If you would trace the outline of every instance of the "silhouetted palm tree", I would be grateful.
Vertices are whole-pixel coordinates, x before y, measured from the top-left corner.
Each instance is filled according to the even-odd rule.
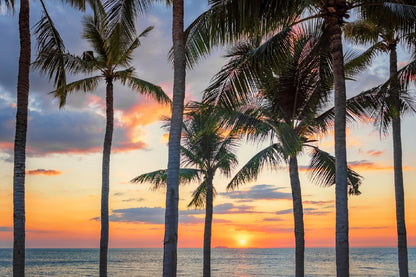
[[[387,127],[392,125],[393,143],[394,179],[396,206],[396,214],[398,241],[398,260],[400,276],[408,276],[407,238],[406,233],[403,180],[402,159],[401,132],[401,121],[400,116],[403,111],[403,107],[400,97],[400,88],[397,80],[392,80],[391,85],[385,93],[379,94],[375,102],[380,104],[374,112],[376,114],[376,121],[385,132]],[[412,38],[411,34],[415,34],[415,22],[409,18],[408,27],[394,26],[391,21],[384,25],[385,22],[377,20],[378,24],[370,20],[364,21],[358,21],[345,25],[344,30],[346,37],[355,43],[365,44],[370,43],[371,45],[370,49],[381,51],[390,54],[390,78],[396,78],[397,70],[397,45],[401,42],[405,45],[412,47]]]
[[[208,55],[212,48],[217,45],[239,40],[249,34],[275,34],[255,54],[263,57],[263,61],[268,61],[272,52],[280,52],[283,48],[279,38],[288,29],[275,33],[279,28],[297,25],[299,22],[308,21],[313,22],[318,29],[322,29],[328,34],[331,51],[332,67],[334,79],[335,121],[336,192],[336,260],[338,276],[349,276],[349,257],[348,216],[346,138],[346,94],[342,36],[342,29],[345,19],[349,17],[349,11],[356,10],[361,16],[365,17],[376,14],[387,21],[392,14],[398,19],[406,21],[409,15],[415,17],[415,12],[409,13],[402,8],[404,4],[410,4],[409,9],[415,10],[413,1],[383,1],[363,0],[359,1],[331,0],[318,1],[300,0],[287,1],[277,0],[255,1],[223,0],[211,0],[209,9],[197,18],[187,29],[187,59],[191,64],[196,62],[199,57]]]
[[[40,51],[35,64],[42,72],[49,74],[50,79],[55,73],[56,96],[60,97],[60,106],[64,105],[68,93],[76,91],[82,91],[86,92],[94,90],[98,85],[100,80],[106,80],[106,129],[103,148],[102,173],[101,216],[100,261],[100,276],[107,276],[107,263],[109,228],[108,204],[109,192],[110,159],[114,122],[113,97],[113,82],[118,81],[139,92],[154,98],[158,101],[164,103],[169,103],[170,99],[159,86],[153,84],[138,78],[134,74],[134,68],[130,66],[134,51],[140,44],[140,38],[146,35],[153,27],[146,28],[140,35],[136,35],[134,29],[129,30],[128,35],[121,24],[112,25],[101,3],[97,0],[92,6],[94,16],[84,17],[84,26],[83,37],[89,41],[94,50],[85,52],[80,56],[64,53],[64,47],[61,40],[61,44],[49,43],[55,35],[52,29],[41,21],[37,26],[36,32],[40,35]],[[98,72],[100,74],[67,84],[64,70],[73,73],[84,73],[89,74]]]
[[[231,171],[237,164],[237,158],[235,154],[235,149],[238,138],[236,130],[227,130],[221,123],[223,115],[209,106],[205,106],[198,103],[191,103],[186,110],[185,114],[185,118],[182,130],[181,163],[184,167],[180,169],[179,173],[180,183],[190,182],[203,177],[203,181],[199,185],[193,194],[193,198],[188,206],[202,207],[205,205],[206,210],[205,214],[203,260],[203,276],[207,277],[211,276],[211,242],[213,211],[213,200],[215,192],[213,181],[216,172],[219,171],[226,176],[230,176]],[[149,182],[153,183],[155,189],[161,185],[166,183],[166,170],[160,170],[143,174],[131,180],[140,183]],[[186,168],[189,166],[193,168]]]
[[[286,162],[289,166],[293,203],[296,249],[296,276],[304,276],[304,232],[302,199],[297,160],[297,155],[309,147],[312,158],[311,165],[313,179],[326,186],[335,184],[335,158],[312,144],[317,134],[325,132],[334,117],[333,110],[319,114],[322,109],[327,103],[327,99],[331,91],[333,79],[330,68],[329,48],[324,37],[318,37],[300,32],[292,33],[280,56],[276,57],[276,61],[268,66],[262,66],[251,60],[252,52],[258,48],[260,39],[239,43],[228,55],[231,59],[216,76],[214,82],[205,93],[205,100],[212,103],[223,104],[230,101],[236,104],[241,103],[236,114],[234,125],[239,126],[254,140],[263,140],[270,136],[273,143],[254,156],[235,176],[228,186],[231,191],[241,184],[255,179],[264,166],[274,168]],[[348,181],[350,193],[359,193],[358,187],[361,182],[359,175],[348,169]],[[367,59],[361,57],[351,61],[351,65],[359,65]],[[355,109],[361,106],[354,105]]]
[[[14,148],[14,164],[13,187],[13,276],[24,276],[25,272],[25,175],[26,153],[26,143],[29,89],[29,75],[31,59],[31,44],[29,14],[30,16],[30,5],[29,0],[21,0],[19,14],[19,26],[20,48],[17,87],[17,102],[15,139]],[[67,2],[80,9],[84,9],[85,4],[85,0],[67,0],[61,2]],[[14,12],[14,0],[0,0],[0,4],[4,3],[7,9],[12,9]]]

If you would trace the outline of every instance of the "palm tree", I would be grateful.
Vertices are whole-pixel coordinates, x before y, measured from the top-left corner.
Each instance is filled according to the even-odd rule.
[[[106,0],[107,5],[113,7],[110,12],[110,18],[118,22],[128,30],[134,26],[134,17],[122,16],[123,11],[129,12],[135,15],[136,11],[143,12],[152,2],[163,1],[168,5],[172,5],[172,32],[173,54],[173,65],[174,77],[172,107],[171,125],[170,129],[168,147],[168,170],[166,199],[165,222],[165,230],[163,243],[164,247],[163,266],[163,276],[176,276],[177,270],[177,252],[178,230],[178,212],[179,190],[180,147],[180,138],[183,116],[185,92],[186,64],[184,29],[184,0]]]
[[[251,63],[250,56],[257,48],[261,39],[240,43],[234,47],[229,55],[231,59],[216,76],[215,81],[205,93],[205,101],[221,104],[227,103],[231,98],[233,102],[242,102],[233,124],[237,126],[241,125],[250,138],[256,140],[263,140],[270,135],[273,143],[261,151],[248,161],[232,180],[227,187],[231,191],[247,181],[255,180],[261,169],[268,164],[272,168],[286,162],[289,166],[293,203],[296,249],[296,276],[304,276],[304,230],[302,200],[297,161],[297,155],[309,147],[312,158],[311,166],[313,179],[326,186],[335,184],[335,158],[312,144],[317,133],[325,132],[334,115],[332,110],[318,114],[327,103],[327,99],[331,90],[333,78],[330,69],[329,47],[325,47],[325,37],[320,38],[300,32],[291,34],[291,39],[284,49],[285,54],[277,59],[277,63],[264,67]],[[361,182],[359,175],[348,169],[349,193],[359,193],[358,187]],[[360,106],[356,104],[350,108],[353,114],[357,114],[357,109],[361,110]],[[356,64],[361,58],[352,60],[351,64]],[[236,94],[242,94],[238,101]]]
[[[19,14],[19,29],[20,47],[18,73],[17,88],[17,98],[16,125],[14,149],[14,163],[13,186],[13,276],[24,276],[25,272],[25,179],[26,151],[27,118],[28,114],[29,80],[29,74],[31,61],[31,48],[30,25],[29,19],[30,11],[30,5],[29,0],[21,0]],[[85,0],[71,0],[69,1],[64,1],[82,10],[84,10]],[[5,3],[6,8],[14,10],[14,0],[0,0],[0,4]]]
[[[283,28],[281,32],[276,32],[277,28],[294,26],[304,21],[313,22],[317,28],[322,28],[330,38],[330,42],[333,76],[334,76],[335,124],[336,190],[336,260],[338,276],[349,276],[348,198],[347,193],[348,184],[347,179],[346,136],[346,97],[345,76],[343,55],[342,32],[341,28],[345,19],[349,17],[349,11],[355,9],[364,17],[376,14],[383,15],[386,10],[392,11],[387,16],[393,15],[398,19],[406,21],[409,16],[415,17],[415,6],[409,5],[404,8],[403,4],[412,3],[412,1],[378,1],[366,0],[349,2],[342,0],[309,1],[305,0],[285,1],[277,0],[255,1],[221,0],[211,0],[209,9],[195,20],[186,31],[187,35],[187,59],[191,64],[197,61],[199,57],[207,55],[214,46],[235,41],[249,34],[263,34],[274,33],[273,37],[263,46],[256,53],[264,62],[268,60],[272,54],[283,50],[282,44],[275,41],[288,29]],[[386,21],[389,17],[383,17]]]
[[[401,122],[400,115],[403,111],[400,98],[400,89],[398,85],[398,81],[392,81],[390,88],[386,94],[378,96],[378,101],[381,105],[378,110],[377,121],[384,130],[391,124],[393,136],[394,183],[395,188],[396,208],[396,216],[398,240],[398,260],[400,276],[408,276],[407,238],[406,234],[403,179],[402,160],[401,131]],[[387,26],[383,26],[384,22],[376,23],[367,19],[367,21],[359,21],[345,25],[344,32],[347,38],[354,42],[363,44],[370,43],[372,44],[371,48],[380,50],[386,53],[390,53],[390,78],[396,78],[397,70],[397,45],[401,42],[405,42],[405,45],[412,46],[411,38],[408,33],[415,33],[414,24],[407,24],[411,27],[402,28],[392,25],[390,21]],[[385,102],[381,103],[382,98]]]
[[[55,79],[56,90],[53,92],[60,97],[60,106],[64,105],[68,93],[81,90],[85,92],[94,90],[98,85],[100,80],[104,79],[106,83],[106,128],[103,149],[102,172],[101,215],[100,260],[100,276],[107,276],[107,263],[109,228],[108,202],[109,192],[110,157],[114,123],[113,96],[113,82],[118,81],[139,92],[154,98],[160,102],[169,103],[170,99],[159,86],[153,84],[138,78],[134,74],[134,68],[130,66],[134,51],[140,44],[140,38],[146,35],[153,27],[148,27],[137,37],[132,30],[128,37],[120,24],[111,25],[105,11],[100,2],[96,1],[93,6],[94,16],[84,17],[84,26],[83,37],[89,41],[94,51],[86,51],[80,56],[64,53],[62,45],[59,51],[50,48],[49,40],[54,34],[42,21],[37,27],[36,32],[42,35],[40,43],[41,47],[35,66],[44,73],[48,73],[50,78],[54,73],[58,75]],[[88,73],[99,72],[100,74],[70,83],[66,84],[60,65],[64,65],[65,69],[72,73]]]
[[[203,181],[199,185],[193,194],[193,198],[188,206],[203,207],[205,203],[204,247],[203,245],[203,276],[207,277],[211,276],[211,242],[213,211],[213,200],[215,193],[215,189],[213,185],[213,180],[217,170],[226,176],[230,176],[231,171],[237,164],[237,158],[234,153],[236,144],[238,138],[236,130],[227,130],[220,124],[222,115],[212,107],[202,105],[199,103],[193,103],[187,107],[185,114],[185,120],[183,125],[181,153],[182,160],[181,165],[185,167],[180,169],[180,183],[186,183],[203,177]],[[140,183],[149,182],[153,183],[156,190],[161,184],[166,184],[166,170],[158,170],[158,171],[142,174],[131,181]],[[189,166],[193,168],[186,168]]]
[[[168,148],[168,163],[167,182],[165,220],[164,250],[163,269],[163,276],[167,277],[176,276],[177,266],[177,251],[178,229],[179,174],[180,160],[180,150],[181,132],[183,117],[185,90],[186,67],[185,56],[184,21],[184,0],[173,0],[172,36],[174,56],[174,80],[173,89],[172,112]]]

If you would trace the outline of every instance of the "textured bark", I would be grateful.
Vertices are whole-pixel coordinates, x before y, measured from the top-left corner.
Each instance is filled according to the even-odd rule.
[[[213,209],[213,174],[209,171],[207,175],[206,186],[206,213],[205,217],[204,236],[203,260],[203,277],[211,277],[211,237],[212,231]]]
[[[113,87],[112,80],[107,80],[106,95],[106,129],[103,149],[102,172],[102,183],[101,206],[101,225],[100,248],[100,259],[99,272],[101,277],[107,276],[107,260],[108,252],[109,230],[109,184],[110,164],[110,160],[112,140],[114,124],[113,95]]]
[[[27,128],[29,85],[29,76],[31,52],[30,27],[29,22],[29,0],[20,0],[19,22],[20,50],[17,89],[16,134],[15,132],[14,155],[13,195],[13,276],[25,276],[25,166],[26,156],[25,156]]]
[[[295,240],[295,262],[296,260],[295,275],[298,277],[304,276],[304,253],[305,249],[304,232],[303,210],[302,199],[300,181],[298,171],[298,165],[296,157],[290,157],[289,164],[289,168],[291,187],[292,192],[293,208],[294,218]]]
[[[180,150],[181,129],[182,127],[184,103],[185,91],[185,77],[186,73],[185,66],[184,26],[184,5],[183,0],[173,0],[173,12],[172,35],[174,51],[174,78],[172,112],[171,124],[169,137],[168,156],[168,168],[165,217],[164,251],[163,264],[163,276],[168,277],[176,276],[177,266],[177,252],[178,230],[178,212],[179,190],[178,186],[179,182]]]
[[[393,146],[394,172],[394,182],[395,192],[396,212],[397,230],[398,238],[398,261],[400,277],[408,277],[408,264],[407,241],[405,218],[404,189],[403,181],[402,160],[401,130],[400,109],[399,92],[397,89],[393,91],[393,102],[396,113],[392,120]],[[397,71],[397,54],[396,47],[394,44],[390,49],[390,76],[394,75]]]
[[[346,135],[346,93],[344,69],[343,53],[341,35],[342,35],[341,26],[341,22],[343,14],[333,13],[325,20],[330,33],[331,55],[333,66],[335,98],[335,146],[336,168],[336,186],[335,190],[336,196],[336,257],[337,277],[349,276],[349,263],[348,212],[347,177]],[[334,7],[338,13],[345,5],[345,1],[337,0]]]

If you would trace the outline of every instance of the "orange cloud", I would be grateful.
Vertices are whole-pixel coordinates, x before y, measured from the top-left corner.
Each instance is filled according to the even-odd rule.
[[[161,141],[164,143],[168,143],[169,139],[169,133],[167,133],[163,134],[163,136],[161,137]]]
[[[57,170],[43,169],[35,169],[33,170],[26,170],[26,174],[29,175],[43,175],[50,176],[61,175],[62,173],[62,172]]]
[[[370,150],[366,152],[366,154],[373,157],[377,157],[380,156],[385,153],[385,150],[381,151],[374,150]]]
[[[1,142],[0,140],[0,149],[4,151],[5,150],[6,150],[10,151],[14,149],[14,143],[10,142],[3,142],[5,141]]]
[[[106,104],[105,100],[98,96],[93,94],[88,94],[86,102],[87,107],[94,112],[99,115],[105,117],[106,111]]]
[[[366,160],[361,160],[363,161],[356,161],[348,163],[349,166],[354,170],[358,170],[377,171],[390,171],[394,170],[394,167],[389,165],[383,165],[370,162]],[[416,169],[413,167],[409,167],[405,166],[404,165],[403,170],[412,170]]]
[[[145,137],[144,127],[160,120],[164,117],[169,116],[170,112],[170,105],[163,105],[159,104],[153,100],[147,99],[143,99],[143,100],[124,111],[120,111],[120,115],[119,122],[126,130],[129,141],[129,143],[134,143],[134,144],[139,142],[144,143]],[[137,146],[134,147],[137,149]]]

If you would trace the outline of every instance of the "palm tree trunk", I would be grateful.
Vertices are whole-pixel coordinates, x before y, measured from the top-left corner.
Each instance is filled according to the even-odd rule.
[[[31,52],[30,26],[29,23],[30,6],[28,0],[20,0],[19,24],[20,44],[19,71],[18,72],[17,96],[16,128],[14,150],[14,165],[13,188],[13,222],[14,228],[13,257],[13,276],[25,276],[25,165],[26,155],[25,157],[27,126],[28,107],[29,85],[29,76]]]
[[[336,168],[336,187],[335,191],[336,195],[336,255],[337,277],[349,276],[349,237],[348,232],[349,228],[348,217],[347,173],[346,138],[346,93],[343,56],[342,35],[341,25],[344,13],[341,8],[345,7],[345,0],[336,0],[332,7],[338,12],[332,13],[326,18],[326,23],[329,30],[330,38],[331,56],[333,65],[335,97],[335,146]]]
[[[112,80],[108,78],[107,82],[106,93],[106,130],[103,149],[102,174],[102,183],[101,206],[101,226],[100,249],[100,264],[99,268],[100,276],[103,277],[107,276],[107,260],[108,252],[109,230],[109,183],[110,163],[110,159],[112,140],[114,120],[113,101],[113,87]]]
[[[290,157],[289,164],[289,169],[291,185],[293,205],[294,220],[295,234],[295,251],[296,269],[295,267],[296,276],[299,277],[304,276],[304,253],[305,249],[304,232],[303,209],[302,200],[301,189],[298,171],[298,165],[296,157]]]
[[[400,277],[408,277],[408,265],[407,240],[405,220],[404,190],[403,180],[402,161],[401,129],[400,108],[399,91],[393,87],[393,101],[395,113],[392,120],[394,167],[394,182],[395,190],[396,212],[397,229],[398,239],[398,260]],[[392,45],[390,49],[390,76],[394,75],[397,71],[397,53],[396,46]],[[396,82],[392,83],[396,85]]]
[[[180,150],[181,129],[182,127],[185,90],[185,77],[186,73],[185,66],[184,24],[184,4],[183,0],[173,0],[173,13],[172,34],[174,53],[174,80],[173,93],[171,126],[170,130],[168,152],[168,168],[165,217],[164,251],[163,266],[163,277],[176,277],[177,265],[178,220],[179,182]]]
[[[206,213],[205,217],[204,236],[203,262],[203,277],[211,277],[211,236],[212,230],[213,208],[213,174],[210,172],[207,173],[206,188]]]

